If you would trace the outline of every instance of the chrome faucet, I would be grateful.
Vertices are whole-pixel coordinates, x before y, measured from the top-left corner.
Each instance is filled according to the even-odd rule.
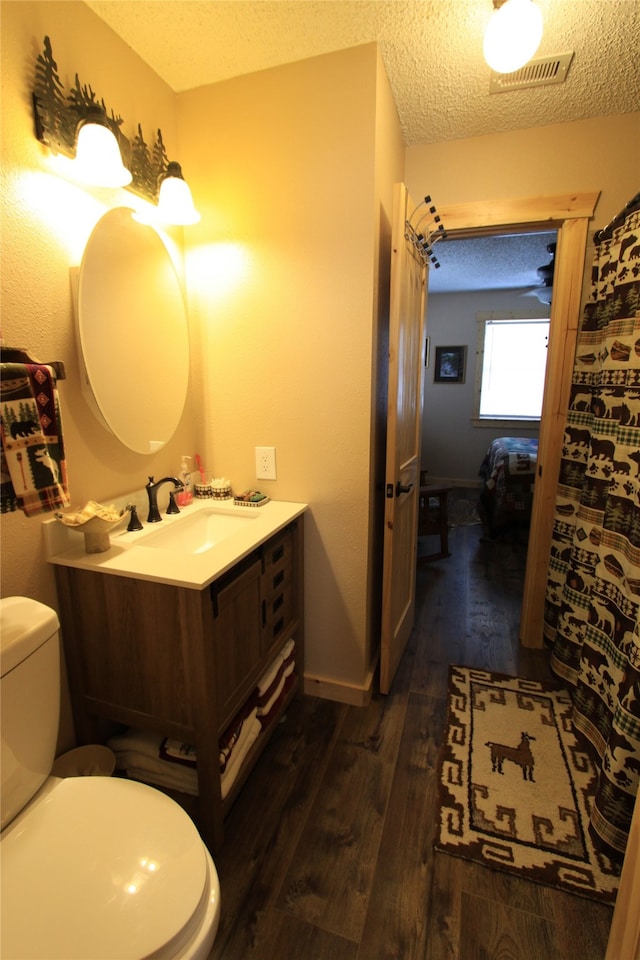
[[[169,482],[174,484],[174,490],[182,489],[183,485],[179,479],[174,477],[166,477],[154,482],[153,476],[149,476],[148,481],[145,487],[148,496],[149,504],[149,513],[147,519],[148,523],[158,522],[162,520],[157,503],[157,494],[160,487],[164,484]],[[173,492],[170,495],[170,504],[167,513],[180,513],[179,509],[176,504]]]

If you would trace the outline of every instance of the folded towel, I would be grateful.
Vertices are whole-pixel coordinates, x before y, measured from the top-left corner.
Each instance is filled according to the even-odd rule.
[[[221,775],[221,789],[222,799],[225,799],[237,777],[243,762],[262,729],[260,721],[255,717],[244,723],[245,733],[238,742],[224,773]]]
[[[128,777],[170,788],[194,795],[198,795],[198,782],[196,769],[158,759],[135,750],[114,751],[117,769],[124,772]]]
[[[3,513],[22,509],[27,517],[70,505],[60,411],[53,368],[43,364],[2,363],[1,368],[0,401],[0,417],[2,448],[2,477],[0,485],[1,509]]]
[[[168,762],[186,765],[192,767],[197,766],[197,758],[195,749],[192,745],[173,739],[166,738],[160,743],[159,752],[160,758]]]
[[[275,681],[284,661],[290,657],[295,649],[295,643],[293,639],[289,639],[284,645],[269,666],[258,682],[257,687],[257,693],[258,697],[262,697]]]
[[[107,745],[118,757],[118,753],[138,753],[152,759],[159,759],[160,745],[163,739],[160,735],[146,731],[130,728],[122,733],[113,736],[107,741]]]
[[[194,796],[198,796],[198,789],[197,774],[193,771],[183,770],[174,772],[174,768],[164,769],[158,769],[144,763],[138,766],[132,764],[125,768],[121,768],[128,778],[141,781],[152,785],[174,790]],[[188,776],[189,772],[193,776]]]
[[[274,704],[278,699],[284,688],[286,680],[294,671],[295,662],[292,658],[287,665],[283,665],[278,681],[270,690],[270,694],[259,700],[257,708],[257,714],[260,718],[269,714]]]
[[[295,650],[295,642],[293,639],[289,639],[284,645],[280,651],[279,655],[283,662],[286,662],[293,654]]]
[[[259,721],[263,731],[273,723],[281,708],[284,701],[293,685],[296,681],[296,675],[292,671],[284,680],[283,687],[279,695],[272,705],[268,713],[259,716]]]
[[[234,752],[240,743],[250,724],[257,717],[257,708],[252,704],[249,705],[245,704],[225,731],[219,740],[219,761],[220,771],[224,772]]]
[[[145,731],[131,728],[123,733],[109,738],[108,745],[115,753],[117,769],[125,772],[129,778],[198,796],[197,757],[193,746]],[[238,734],[231,747],[221,774],[222,798],[226,797],[237,776],[243,761],[262,729],[255,706],[241,711]]]

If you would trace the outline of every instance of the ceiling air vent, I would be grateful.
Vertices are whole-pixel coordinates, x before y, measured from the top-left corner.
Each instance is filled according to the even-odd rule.
[[[521,68],[511,73],[503,74],[492,71],[489,92],[496,93],[537,86],[561,83],[565,81],[574,53],[570,52],[560,55],[536,59],[530,61]]]

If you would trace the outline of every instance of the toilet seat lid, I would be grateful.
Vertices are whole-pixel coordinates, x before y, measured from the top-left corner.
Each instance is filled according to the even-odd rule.
[[[159,791],[135,782],[103,777],[67,778],[48,791],[4,830],[2,840],[2,957],[57,960],[111,960],[169,955],[179,947],[191,919],[206,894],[208,872],[204,845],[190,817],[173,801]]]

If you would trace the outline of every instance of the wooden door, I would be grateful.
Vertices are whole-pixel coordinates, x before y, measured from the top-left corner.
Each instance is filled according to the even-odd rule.
[[[427,269],[412,243],[405,239],[405,224],[414,206],[404,184],[395,184],[394,191],[392,242],[389,353],[389,390],[387,416],[387,446],[385,480],[385,514],[380,687],[382,693],[388,693],[414,622],[421,431],[423,395]]]

